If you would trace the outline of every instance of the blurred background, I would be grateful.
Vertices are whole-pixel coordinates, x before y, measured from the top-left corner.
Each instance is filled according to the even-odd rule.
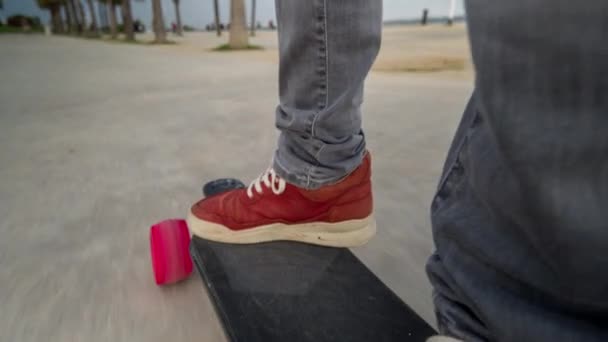
[[[0,0],[0,271],[0,341],[222,341],[226,338],[197,275],[173,287],[159,288],[153,282],[148,245],[148,226],[165,218],[184,217],[191,203],[200,197],[203,182],[217,177],[235,177],[249,182],[268,166],[276,143],[274,109],[277,104],[278,55],[274,0]],[[435,326],[430,287],[423,268],[433,249],[428,210],[447,149],[473,85],[473,73],[468,48],[465,16],[462,1],[438,0],[385,0],[382,49],[365,86],[364,127],[374,158],[374,188],[378,236],[353,252],[424,319]]]

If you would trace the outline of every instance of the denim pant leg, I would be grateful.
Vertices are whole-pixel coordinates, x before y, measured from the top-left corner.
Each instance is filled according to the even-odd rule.
[[[466,6],[471,49],[476,71],[475,91],[458,128],[431,211],[436,253],[428,260],[427,271],[434,288],[434,299],[440,332],[469,341],[608,341],[608,169],[608,2],[604,0],[573,1],[569,0],[520,0],[502,1],[468,0]]]
[[[278,174],[292,184],[311,189],[339,181],[359,165],[365,151],[365,139],[361,127],[361,107],[364,81],[379,50],[382,25],[382,0],[276,0],[279,36],[280,69],[279,74],[280,103],[276,111],[276,126],[281,131],[274,159],[273,166]]]

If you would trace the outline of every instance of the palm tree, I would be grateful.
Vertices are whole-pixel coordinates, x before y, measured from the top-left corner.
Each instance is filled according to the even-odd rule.
[[[65,3],[64,2],[61,6],[62,13],[64,13],[65,19],[65,31],[66,33],[70,33],[71,23],[71,17]]]
[[[64,0],[37,0],[38,6],[43,9],[49,10],[51,17],[51,21],[52,29],[53,33],[64,33],[63,20],[61,14],[61,7]]]
[[[221,36],[220,20],[219,18],[220,14],[219,13],[219,9],[218,0],[214,0],[214,18],[217,36]]]
[[[179,5],[179,0],[173,0],[175,8],[176,19],[176,23],[177,29],[176,33],[181,36],[183,33],[181,18],[180,10]]]
[[[117,37],[118,33],[116,12],[115,10],[117,5],[121,4],[121,0],[98,0],[101,2],[105,4],[106,4],[107,12],[109,17],[109,21],[110,33],[112,39],[118,38]]]
[[[117,20],[116,11],[116,7],[114,3],[115,2],[111,0],[107,2],[107,3],[110,20],[110,28],[111,38],[113,39],[117,38],[118,33]]]
[[[135,40],[134,27],[132,16],[131,5],[130,0],[122,0],[121,9],[122,7],[123,26],[124,32],[126,36],[126,40],[133,41]]]
[[[78,27],[76,16],[73,9],[72,4],[70,0],[64,0],[66,1],[62,1],[63,6],[66,17],[67,28],[67,32],[71,34],[73,34],[77,32],[77,25]]]
[[[91,25],[90,29],[95,35],[99,36],[100,32],[99,31],[99,27],[97,23],[97,18],[93,0],[87,0],[87,4],[88,6],[91,19]]]
[[[155,38],[154,43],[167,43],[166,36],[166,32],[163,17],[162,9],[162,5],[160,0],[152,0],[153,22],[153,29],[155,34]]]
[[[68,15],[68,20],[71,24],[70,33],[76,33],[78,34],[82,32],[83,24],[83,19],[80,12],[76,0],[65,0],[66,12]]]
[[[248,44],[248,37],[246,25],[245,14],[245,5],[244,0],[231,0],[231,14],[230,31],[229,44],[230,48],[235,49],[243,49],[247,48]]]
[[[87,30],[86,27],[86,18],[83,6],[81,0],[74,0],[75,2],[75,7],[78,14],[79,20],[79,33],[82,33]]]
[[[251,31],[250,35],[253,36],[255,36],[255,32],[256,26],[255,27],[256,19],[256,0],[252,0],[251,15]]]

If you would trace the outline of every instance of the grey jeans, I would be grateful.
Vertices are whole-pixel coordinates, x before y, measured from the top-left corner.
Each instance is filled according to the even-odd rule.
[[[280,103],[276,111],[276,125],[281,132],[273,164],[275,171],[289,182],[310,189],[338,181],[353,170],[361,163],[365,149],[365,139],[361,127],[361,108],[364,80],[379,50],[382,25],[382,0],[276,0],[279,35],[280,68],[279,73]]]
[[[475,91],[467,107],[447,157],[441,180],[431,208],[436,251],[426,266],[432,284],[440,332],[467,340],[528,341],[608,341],[608,0],[518,0],[504,1],[468,0],[466,6],[471,47],[476,72]],[[273,166],[286,180],[311,189],[341,179],[359,164],[365,147],[360,111],[364,79],[378,51],[381,27],[381,2],[377,0],[278,0],[277,4],[280,35],[280,101],[276,119],[281,135]]]
[[[435,289],[434,299],[440,331],[469,341],[484,340],[511,341],[608,341],[608,43],[608,2],[604,0],[573,1],[569,0],[519,0],[501,1],[467,0],[466,5],[473,60],[476,68],[476,87],[454,139],[431,210],[436,253],[428,260],[427,271]]]

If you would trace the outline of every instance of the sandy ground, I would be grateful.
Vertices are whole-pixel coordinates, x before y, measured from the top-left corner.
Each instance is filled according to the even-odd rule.
[[[464,77],[471,77],[471,65],[468,42],[466,35],[466,26],[462,24],[457,24],[452,27],[447,27],[443,25],[415,26],[389,26],[384,28],[381,50],[373,67],[374,71],[397,72],[417,72],[456,71]],[[184,37],[169,35],[169,39],[178,44],[164,47],[176,51],[195,53],[202,53],[225,43],[227,35],[226,31],[221,37],[217,37],[214,33],[200,32],[187,33]],[[263,51],[248,51],[239,53],[247,53],[249,57],[278,63],[276,31],[258,31],[255,37],[251,38],[251,44],[263,47]],[[150,41],[154,38],[150,33],[139,36],[142,41]]]
[[[155,222],[168,217],[183,217],[190,204],[200,196],[200,185],[207,180],[228,175],[250,180],[268,166],[277,135],[273,125],[277,74],[276,62],[268,58],[277,42],[270,34],[261,34],[252,42],[268,48],[262,52],[216,53],[207,50],[221,42],[209,34],[197,33],[183,38],[186,43],[168,46],[117,44],[63,37],[0,35],[0,218],[0,341],[223,341],[221,327],[197,276],[175,287],[159,288],[153,283],[148,250],[148,227]],[[376,274],[427,321],[434,323],[430,286],[424,272],[425,259],[433,252],[428,209],[448,145],[472,87],[471,73],[466,71],[417,73],[398,72],[373,72],[368,80],[364,110],[364,125],[374,157],[374,187],[379,234],[368,244],[354,251]],[[466,50],[463,28],[435,28],[416,30],[424,41],[407,36],[408,29],[387,29],[380,61],[413,51],[422,56],[441,56],[442,50],[426,46],[433,36],[455,35],[452,43],[440,45],[460,57]]]

